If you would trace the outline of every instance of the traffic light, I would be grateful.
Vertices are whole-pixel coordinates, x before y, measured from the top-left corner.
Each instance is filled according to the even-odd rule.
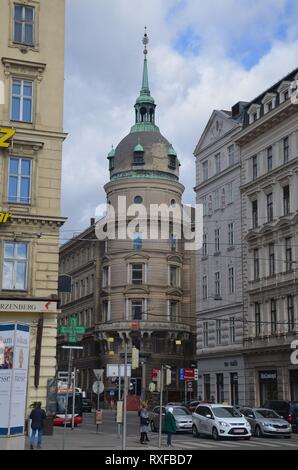
[[[162,371],[158,370],[156,378],[157,382],[156,385],[156,389],[159,393],[160,392],[161,386],[161,372]]]
[[[172,369],[168,368],[166,370],[166,385],[170,385],[171,383],[171,370]]]
[[[137,369],[139,366],[139,350],[137,348],[133,347],[132,350],[132,369]]]

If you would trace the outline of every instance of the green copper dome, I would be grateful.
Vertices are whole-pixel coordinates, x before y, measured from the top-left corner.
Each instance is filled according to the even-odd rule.
[[[172,145],[169,147],[168,154],[169,156],[173,156],[177,157],[177,154]]]

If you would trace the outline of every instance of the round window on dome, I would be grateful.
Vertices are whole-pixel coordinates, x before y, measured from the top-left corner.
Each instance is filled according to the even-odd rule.
[[[134,201],[135,204],[142,204],[143,200],[143,199],[142,197],[138,195],[139,196],[135,196]]]

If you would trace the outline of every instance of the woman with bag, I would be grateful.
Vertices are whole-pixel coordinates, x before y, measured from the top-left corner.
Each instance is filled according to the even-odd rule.
[[[147,410],[147,405],[144,401],[141,406],[141,408],[139,412],[140,422],[140,432],[141,434],[140,439],[140,443],[143,444],[147,444],[145,443],[150,441],[149,440],[147,433],[149,432],[149,414]]]

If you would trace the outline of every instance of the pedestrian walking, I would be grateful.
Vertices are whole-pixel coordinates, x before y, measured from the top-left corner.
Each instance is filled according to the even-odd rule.
[[[140,431],[141,435],[140,438],[140,442],[141,444],[145,444],[150,441],[149,440],[148,436],[149,428],[149,414],[147,408],[147,403],[143,402],[139,411],[140,423]]]
[[[36,402],[34,408],[31,413],[29,418],[31,421],[31,427],[32,431],[30,441],[30,449],[33,450],[34,448],[34,443],[36,435],[38,432],[38,436],[37,449],[41,449],[42,443],[44,424],[45,418],[46,420],[46,415],[45,411],[41,408],[41,402]]]
[[[169,407],[166,412],[165,419],[165,431],[167,434],[167,447],[172,448],[172,436],[175,432],[176,434],[176,423],[175,418],[173,414],[173,408],[171,407]]]

